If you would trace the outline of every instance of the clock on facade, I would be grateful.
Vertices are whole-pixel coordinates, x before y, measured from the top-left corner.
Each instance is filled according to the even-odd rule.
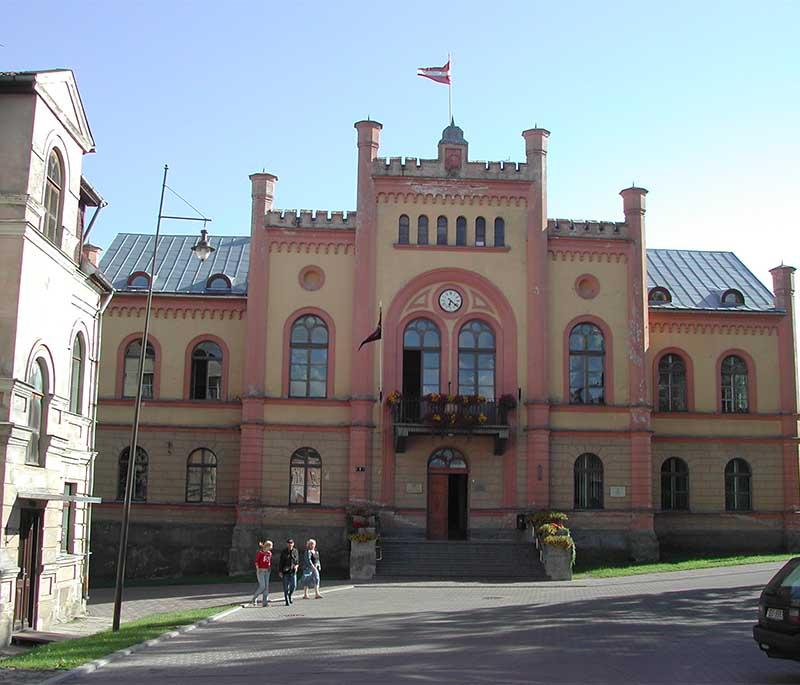
[[[457,290],[451,289],[445,289],[439,296],[439,304],[442,310],[452,313],[457,311],[463,306],[463,297]]]

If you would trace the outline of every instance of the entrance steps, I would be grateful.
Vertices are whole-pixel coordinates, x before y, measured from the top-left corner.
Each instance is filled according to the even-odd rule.
[[[394,577],[400,578],[437,579],[452,578],[480,580],[488,578],[526,580],[547,580],[536,546],[532,543],[492,540],[442,541],[396,538],[381,538],[381,559],[377,563],[376,576],[385,578]]]

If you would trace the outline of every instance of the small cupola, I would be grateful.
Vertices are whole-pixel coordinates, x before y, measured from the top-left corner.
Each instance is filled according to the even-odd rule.
[[[439,152],[439,160],[443,165],[445,173],[449,176],[458,176],[468,159],[468,142],[465,140],[463,131],[460,127],[456,126],[452,117],[450,125],[445,128],[442,133],[438,148]]]

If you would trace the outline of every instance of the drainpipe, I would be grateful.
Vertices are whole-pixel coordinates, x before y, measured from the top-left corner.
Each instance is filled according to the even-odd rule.
[[[87,494],[91,495],[93,491],[94,479],[94,469],[96,453],[94,449],[96,436],[97,412],[99,389],[99,372],[102,330],[101,318],[114,295],[113,288],[101,296],[100,303],[95,319],[95,336],[96,342],[95,365],[93,376],[93,391],[90,429],[92,452],[88,465],[87,484]],[[82,599],[89,600],[89,574],[92,504],[87,502],[86,517],[86,526],[84,540],[84,560],[82,584]]]

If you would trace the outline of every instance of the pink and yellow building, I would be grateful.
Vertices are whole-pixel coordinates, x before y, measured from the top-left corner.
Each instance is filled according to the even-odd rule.
[[[775,267],[771,293],[732,253],[645,249],[645,189],[624,188],[620,218],[611,222],[548,219],[546,161],[550,132],[537,128],[524,131],[525,162],[472,162],[462,130],[451,123],[443,132],[435,159],[378,158],[381,123],[357,122],[357,203],[356,212],[274,210],[276,175],[253,173],[250,236],[212,238],[216,252],[203,265],[192,258],[192,238],[166,236],[159,246],[134,515],[130,569],[139,574],[246,570],[257,534],[318,538],[330,563],[346,565],[345,508],[364,501],[379,509],[384,537],[515,539],[518,514],[543,507],[568,511],[580,553],[655,559],[660,549],[796,549],[798,541],[798,424],[792,267]],[[118,235],[100,264],[118,292],[104,318],[97,464],[94,557],[99,574],[112,573],[135,378],[153,238],[128,234]],[[383,340],[358,347],[374,329],[381,313]]]

